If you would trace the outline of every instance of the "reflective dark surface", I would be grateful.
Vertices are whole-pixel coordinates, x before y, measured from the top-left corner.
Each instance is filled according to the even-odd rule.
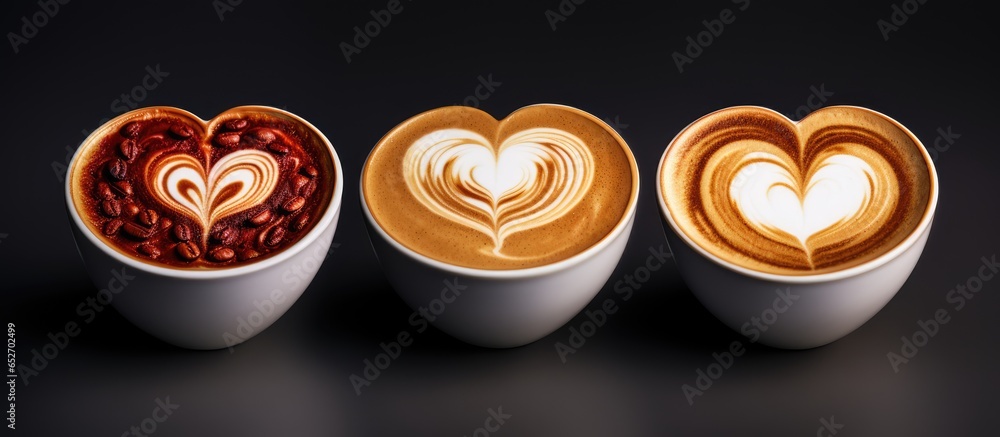
[[[55,7],[44,1],[4,2],[0,29],[10,33],[1,56],[4,156],[0,161],[0,254],[3,324],[15,323],[17,364],[38,372],[16,380],[15,427],[24,435],[133,435],[212,435],[815,435],[820,427],[845,435],[975,435],[992,429],[998,383],[998,282],[987,262],[1000,250],[997,222],[996,73],[988,62],[998,47],[992,16],[977,3],[928,1],[909,14],[916,2],[825,3],[782,6],[760,2],[715,1],[684,7],[594,1],[576,5],[557,2],[448,6],[419,2],[354,4],[332,8],[323,4],[244,2],[69,3]],[[665,242],[655,199],[655,169],[665,146],[686,124],[715,109],[741,104],[766,106],[797,118],[819,105],[848,104],[869,107],[899,120],[933,150],[942,187],[937,215],[923,258],[899,294],[865,326],[833,344],[807,351],[784,351],[757,345],[713,319],[688,292],[670,259],[660,266]],[[326,134],[341,155],[347,184],[336,246],[306,293],[275,325],[233,350],[202,352],[177,349],[150,337],[98,302],[73,242],[59,170],[88,131],[131,106],[176,105],[207,118],[236,105],[261,104],[284,108],[310,121]],[[511,350],[489,350],[465,345],[410,319],[411,312],[386,284],[364,230],[357,185],[366,155],[385,132],[412,115],[444,104],[475,104],[499,118],[530,103],[564,103],[593,113],[616,125],[635,153],[642,178],[637,220],[626,254],[605,288],[583,314],[558,331],[533,344]],[[375,378],[365,378],[366,360],[383,365]],[[354,42],[357,27],[377,35]],[[394,348],[402,331],[413,343]],[[23,23],[40,11],[39,26]],[[742,355],[726,355],[735,341]],[[945,323],[928,322],[943,311]]]

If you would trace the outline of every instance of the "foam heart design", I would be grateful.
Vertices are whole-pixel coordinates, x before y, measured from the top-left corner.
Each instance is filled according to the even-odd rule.
[[[408,149],[403,161],[404,175],[409,191],[427,208],[448,219],[477,230],[491,237],[494,242],[494,253],[500,256],[505,238],[513,233],[545,225],[563,216],[579,202],[593,182],[594,157],[582,140],[562,130],[550,128],[531,128],[512,135],[496,146],[479,134],[465,129],[442,129],[421,137]]]
[[[794,236],[808,252],[808,238],[824,230],[843,226],[867,210],[874,196],[876,176],[875,172],[867,162],[857,157],[848,155],[832,155],[817,164],[817,168],[803,187],[799,182],[800,178],[794,176],[792,168],[778,156],[765,152],[754,152],[746,155],[745,162],[750,162],[739,170],[731,183],[729,193],[739,212],[753,225],[770,238],[780,241],[781,237],[778,233],[783,232]]]
[[[767,108],[744,106],[718,110],[695,121],[674,139],[661,162],[658,187],[672,222],[700,247],[726,261],[758,271],[795,275],[808,275],[845,269],[875,258],[904,241],[921,221],[932,192],[922,147],[917,139],[897,122],[871,110],[847,106],[822,107],[796,123]]]
[[[185,154],[168,155],[156,161],[150,173],[152,177],[151,192],[164,205],[190,216],[200,223],[206,232],[219,219],[259,205],[269,197],[278,183],[279,167],[275,159],[267,153],[250,148],[231,153],[221,158],[208,170],[193,156]]]

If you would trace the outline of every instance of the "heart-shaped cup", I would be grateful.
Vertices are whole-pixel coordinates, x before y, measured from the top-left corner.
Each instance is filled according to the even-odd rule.
[[[753,270],[784,275],[811,275],[848,269],[871,260],[892,249],[914,231],[923,217],[931,196],[929,172],[921,154],[922,150],[906,131],[871,113],[849,107],[822,108],[796,124],[779,114],[759,108],[743,107],[716,112],[695,122],[678,135],[660,170],[660,188],[672,218],[688,237],[715,256]]]
[[[533,105],[519,110],[500,120],[472,107],[446,107],[415,116],[388,132],[366,161],[363,192],[379,225],[404,246],[437,260],[458,266],[496,270],[523,269],[546,265],[574,256],[599,242],[620,223],[632,193],[632,162],[613,130],[572,108],[555,105]]]
[[[937,204],[938,188],[934,165],[920,141],[900,123],[871,109],[851,106],[835,106],[819,109],[797,123],[774,111],[751,105],[722,109],[697,119],[680,132],[665,150],[658,169],[657,194],[666,236],[682,276],[694,295],[722,322],[756,342],[787,348],[807,348],[825,344],[849,334],[877,313],[900,289],[914,267],[924,247]]]
[[[415,115],[390,130],[371,151],[361,175],[361,203],[373,248],[390,284],[409,306],[427,316],[433,326],[468,343],[491,347],[511,347],[530,343],[554,331],[580,312],[604,286],[621,257],[632,228],[639,189],[638,167],[628,145],[614,129],[590,113],[563,105],[541,104],[520,108],[501,120],[471,107],[443,107]]]
[[[179,108],[149,107],[125,113],[105,123],[84,140],[70,161],[65,190],[67,210],[78,249],[103,305],[110,303],[127,319],[146,332],[169,343],[191,349],[214,349],[234,346],[260,333],[284,314],[309,285],[330,250],[340,213],[343,194],[343,173],[339,157],[326,136],[309,122],[285,110],[263,106],[234,107],[207,121]],[[289,233],[296,229],[302,231],[285,245],[272,245],[274,252],[265,257],[242,259],[229,253],[225,267],[214,267],[224,260],[204,257],[204,263],[181,268],[152,259],[141,248],[151,246],[173,253],[193,253],[199,242],[219,246],[246,241],[247,251],[266,242],[255,237]],[[277,125],[315,141],[318,167],[303,167],[282,142]],[[320,179],[332,185],[313,189],[318,207],[308,226],[297,227],[302,218],[303,203],[278,205],[273,192],[295,200],[292,189],[306,187]],[[92,209],[93,196],[126,205],[144,204],[143,212],[130,213],[124,205],[110,210]],[[240,223],[250,220],[241,232],[209,234],[214,223]],[[154,183],[122,185],[138,173],[145,170]],[[108,226],[95,226],[96,220],[119,221],[115,233],[106,232]],[[252,131],[253,123],[276,128]],[[96,178],[124,178],[113,184]],[[253,144],[240,144],[240,136]],[[170,120],[169,127],[156,120]],[[110,150],[108,158],[98,152]],[[138,244],[140,252],[130,252]]]

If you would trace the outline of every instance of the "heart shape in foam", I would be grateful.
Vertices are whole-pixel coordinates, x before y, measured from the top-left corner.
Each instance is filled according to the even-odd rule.
[[[208,171],[195,157],[185,154],[173,154],[160,158],[150,169],[153,185],[150,191],[159,201],[175,210],[189,214],[200,222],[204,230],[209,230],[214,222],[226,216],[246,210],[262,203],[270,196],[278,182],[279,164],[270,154],[257,150],[247,149],[233,152],[221,158]]]
[[[660,168],[659,188],[673,223],[697,245],[726,260],[757,270],[787,274],[810,274],[842,269],[868,261],[904,240],[921,219],[931,192],[924,152],[918,140],[899,123],[874,111],[848,106],[822,107],[797,123],[767,108],[744,106],[723,109],[704,116],[681,131],[669,147]]]
[[[552,128],[531,128],[513,134],[495,146],[480,134],[464,129],[450,128],[435,131],[421,137],[407,151],[403,161],[404,175],[407,186],[416,199],[429,209],[444,217],[477,230],[491,237],[494,242],[494,253],[498,254],[506,237],[517,232],[545,225],[561,217],[578,203],[593,182],[594,157],[582,140],[568,132]]]
[[[743,166],[735,175],[729,189],[729,195],[740,213],[752,224],[773,239],[780,240],[779,231],[794,236],[806,250],[809,237],[827,229],[835,228],[848,224],[855,218],[866,211],[875,195],[877,177],[873,168],[864,160],[852,155],[832,155],[819,162],[804,187],[799,184],[800,178],[793,176],[794,169],[778,156],[767,152],[753,152],[746,155],[745,160],[752,163]]]

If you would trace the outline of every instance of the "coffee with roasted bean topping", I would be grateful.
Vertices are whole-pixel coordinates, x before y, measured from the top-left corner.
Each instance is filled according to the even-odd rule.
[[[334,167],[324,140],[310,127],[281,113],[260,108],[234,108],[206,123],[174,108],[157,107],[132,111],[107,123],[86,139],[70,173],[74,206],[92,232],[117,251],[146,262],[167,267],[203,269],[233,267],[261,260],[280,252],[308,233],[328,206],[333,191]]]

